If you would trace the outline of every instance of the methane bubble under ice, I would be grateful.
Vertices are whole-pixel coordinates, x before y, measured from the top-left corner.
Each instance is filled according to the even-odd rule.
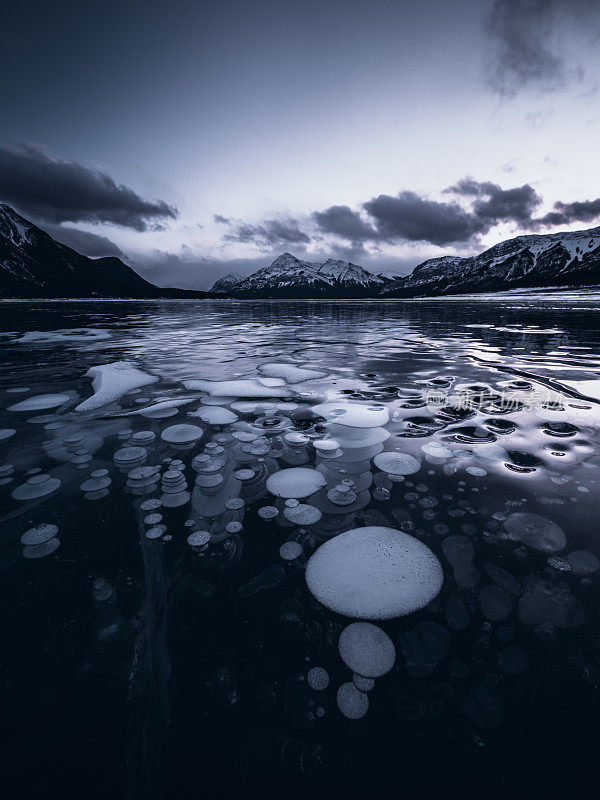
[[[443,571],[438,559],[427,546],[407,533],[387,527],[369,526],[344,532],[322,544],[311,557],[306,568],[306,579],[309,590],[324,605],[341,615],[363,619],[388,619],[406,615],[425,606],[437,596],[443,583]]]
[[[276,497],[301,499],[310,496],[325,486],[327,482],[325,477],[321,473],[316,470],[307,468],[289,468],[277,472],[269,476],[266,485],[268,491]]]
[[[394,665],[396,657],[395,647],[389,636],[379,627],[367,622],[356,622],[348,625],[341,633],[338,644],[340,655],[345,664],[356,674],[366,678],[378,678],[388,673]]]

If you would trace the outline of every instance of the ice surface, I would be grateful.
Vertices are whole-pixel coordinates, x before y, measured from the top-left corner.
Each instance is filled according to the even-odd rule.
[[[383,426],[389,421],[389,412],[384,405],[349,403],[342,401],[338,402],[334,401],[313,406],[312,411],[316,414],[323,417],[328,421],[347,427],[360,428],[371,428]]]
[[[75,411],[86,411],[98,409],[115,401],[133,390],[153,383],[159,380],[156,376],[151,375],[140,370],[130,361],[118,361],[112,363],[96,366],[89,369],[85,375],[92,378],[94,394],[76,407]]]
[[[309,560],[306,570],[306,579],[310,592],[328,608],[346,616],[364,619],[384,619],[404,616],[428,604],[438,593],[442,585],[443,573],[438,559],[422,542],[403,532],[387,527],[372,526],[354,529],[340,534],[321,545]]]

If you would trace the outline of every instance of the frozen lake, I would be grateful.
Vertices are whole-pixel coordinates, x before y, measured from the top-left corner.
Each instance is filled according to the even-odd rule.
[[[600,672],[598,595],[600,440],[600,305],[595,295],[565,295],[472,300],[364,302],[4,302],[0,304],[0,549],[1,589],[0,721],[3,782],[18,781],[22,792],[62,792],[62,796],[111,797],[361,797],[391,779],[398,793],[442,791],[453,785],[471,796],[587,790],[595,784]],[[305,568],[314,552],[341,533],[370,526],[393,530],[357,550],[343,540]],[[406,537],[408,553],[392,554],[394,531]],[[378,630],[346,628],[357,619],[370,621]]]

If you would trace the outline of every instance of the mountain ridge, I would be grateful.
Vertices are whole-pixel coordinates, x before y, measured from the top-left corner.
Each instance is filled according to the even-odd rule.
[[[143,278],[115,255],[92,259],[55,240],[47,233],[6,204],[0,204],[0,298],[92,298],[192,298],[211,297],[211,293],[158,287]]]

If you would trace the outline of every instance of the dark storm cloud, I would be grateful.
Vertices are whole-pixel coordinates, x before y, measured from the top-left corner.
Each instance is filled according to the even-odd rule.
[[[213,220],[215,223],[224,224],[229,224],[230,220],[222,215],[218,214],[214,214],[213,216]]]
[[[42,222],[39,226],[56,240],[78,252],[93,258],[104,256],[117,256],[122,257],[123,253],[119,247],[107,237],[69,227]]]
[[[323,211],[314,212],[312,216],[320,230],[326,233],[330,233],[351,241],[358,241],[377,238],[377,233],[371,225],[363,220],[359,213],[352,210],[348,205],[334,205]]]
[[[259,224],[249,224],[237,221],[229,223],[232,229],[223,237],[224,241],[250,243],[268,247],[274,247],[282,245],[305,244],[310,243],[310,237],[300,229],[298,221],[290,217],[280,217],[275,219],[265,220]]]
[[[488,224],[455,202],[440,202],[428,199],[410,191],[404,191],[395,196],[382,194],[363,204],[363,208],[375,221],[378,233],[378,240],[392,243],[400,240],[415,241],[425,241],[438,245],[467,241],[489,228]]]
[[[569,202],[567,203],[558,201],[554,204],[553,211],[549,212],[541,218],[533,221],[536,227],[545,227],[557,225],[573,224],[578,222],[587,223],[597,220],[600,216],[600,198],[593,200]]]
[[[494,224],[504,221],[519,222],[527,222],[542,201],[533,187],[529,184],[504,190],[497,184],[490,182],[478,182],[470,178],[464,178],[455,185],[445,190],[445,192],[461,196],[477,198],[472,207],[472,213],[482,221],[488,220]]]
[[[142,231],[155,227],[160,221],[177,218],[177,210],[161,200],[152,201],[144,199],[127,186],[119,185],[106,173],[89,169],[76,162],[69,162],[49,157],[42,150],[30,145],[20,145],[16,147],[0,146],[0,198],[18,208],[23,214],[52,223],[71,222],[107,223]]]
[[[547,91],[556,90],[575,76],[582,76],[581,68],[572,69],[568,64],[567,55],[558,49],[557,40],[563,40],[564,22],[584,27],[598,23],[600,6],[598,0],[495,0],[484,25],[493,47],[491,55],[489,80],[493,89],[503,95],[514,95],[520,88],[533,87]]]

